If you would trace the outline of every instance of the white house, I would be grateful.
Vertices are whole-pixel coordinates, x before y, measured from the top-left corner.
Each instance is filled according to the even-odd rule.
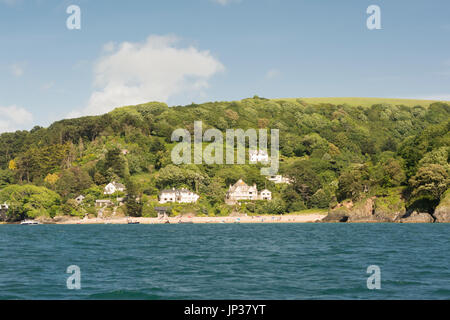
[[[261,191],[259,196],[259,200],[270,200],[268,201],[272,200],[272,192],[267,189],[265,189]]]
[[[80,195],[76,198],[74,199],[76,200],[78,204],[80,204],[84,201],[85,197],[86,196]]]
[[[249,161],[252,163],[263,162],[267,162],[269,161],[269,157],[267,151],[265,150],[260,150],[258,151],[254,150],[250,150],[249,153]]]
[[[249,186],[241,179],[239,179],[234,185],[230,185],[226,196],[229,203],[230,202],[235,202],[239,200],[257,200],[258,196],[258,193],[257,188],[255,183],[253,186]]]
[[[104,194],[106,195],[110,195],[113,194],[118,191],[123,192],[125,191],[125,186],[122,184],[121,183],[117,183],[113,181],[114,182],[112,182],[105,186],[104,190]]]
[[[95,206],[98,207],[105,207],[113,205],[113,202],[111,200],[107,199],[108,200],[96,200],[95,202]]]
[[[274,182],[275,184],[279,184],[283,183],[286,184],[290,184],[292,180],[286,177],[281,176],[283,175],[272,175],[267,177],[268,180]]]
[[[172,188],[174,189],[167,189],[162,191],[159,197],[159,203],[163,204],[166,203],[170,202],[185,203],[195,203],[199,199],[199,195],[187,189],[178,189]]]
[[[242,179],[239,179],[234,185],[230,185],[226,197],[226,203],[233,204],[240,200],[251,200],[249,201],[258,200],[270,200],[273,198],[271,197],[272,193],[269,190],[265,189],[258,195],[258,190],[256,184],[252,186],[247,185]]]

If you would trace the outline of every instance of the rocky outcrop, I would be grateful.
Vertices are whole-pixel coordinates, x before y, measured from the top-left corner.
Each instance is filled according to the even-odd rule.
[[[330,211],[327,216],[322,219],[321,222],[347,222],[349,217],[349,210],[345,208],[337,208],[337,209]]]
[[[440,206],[438,207],[437,207],[433,215],[435,218],[437,223],[450,223],[450,206]]]
[[[375,197],[372,197],[356,203],[351,209],[349,218],[347,222],[357,222],[361,223],[376,222],[380,222],[374,214],[375,204]]]
[[[348,222],[359,223],[388,222],[399,222],[406,212],[405,202],[402,196],[402,188],[394,188],[387,191],[387,193],[381,196],[375,196],[367,198],[355,203],[351,201],[347,200],[339,204],[334,208],[330,210],[328,216],[321,221],[326,222]]]
[[[52,223],[61,223],[71,221],[77,220],[81,219],[77,217],[65,216],[56,216],[52,219]]]
[[[406,211],[405,201],[402,199],[401,192],[401,188],[396,190],[392,191],[392,193],[384,197],[377,197],[375,200],[374,216],[376,216],[378,221],[385,222],[399,222],[401,218],[405,215]]]
[[[440,203],[435,209],[433,214],[428,213],[423,210],[410,208],[411,212],[406,210],[406,204],[402,194],[404,190],[402,187],[388,189],[381,195],[364,199],[355,203],[349,200],[345,200],[330,210],[327,216],[320,221],[323,222],[349,222],[358,223],[387,222],[410,223],[450,223],[450,189],[445,192],[441,199]]]
[[[52,218],[43,216],[39,216],[41,217],[37,217],[35,220],[43,224],[54,224],[55,222]]]
[[[373,197],[361,201],[354,204],[350,201],[344,201],[343,203],[339,204],[329,212],[327,216],[321,221],[325,222],[351,222],[355,223],[376,222],[381,222],[379,218],[374,215],[375,201],[374,203],[375,198]]]
[[[414,211],[407,217],[401,219],[400,222],[403,223],[430,223],[434,222],[434,220],[432,216],[430,214],[426,213],[422,213],[415,211]]]
[[[443,196],[441,201],[439,205],[436,208],[433,214],[435,218],[435,222],[442,223],[450,223],[450,188]]]

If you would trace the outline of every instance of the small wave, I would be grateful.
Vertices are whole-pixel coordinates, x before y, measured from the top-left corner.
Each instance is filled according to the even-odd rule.
[[[140,291],[120,290],[116,290],[114,291],[107,292],[92,294],[86,298],[92,300],[150,300],[159,300],[165,297],[153,294],[148,294]]]
[[[435,299],[444,299],[448,300],[450,296],[450,289],[441,288],[433,291],[433,294],[435,294],[437,298]]]
[[[0,300],[20,300],[24,299],[24,297],[12,295],[0,295]]]
[[[393,287],[402,286],[421,286],[426,285],[426,283],[418,281],[410,280],[386,280],[385,279],[384,284],[391,285],[395,286]]]

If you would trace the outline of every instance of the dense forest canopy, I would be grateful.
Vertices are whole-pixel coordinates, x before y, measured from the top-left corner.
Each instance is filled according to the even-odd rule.
[[[442,102],[414,106],[382,104],[367,106],[336,105],[327,103],[311,104],[301,99],[271,100],[255,96],[241,101],[209,103],[170,107],[163,103],[156,102],[118,108],[108,114],[57,121],[47,128],[36,127],[29,131],[0,134],[0,201],[14,202],[14,209],[10,213],[11,219],[36,215],[40,212],[48,215],[93,213],[93,201],[102,196],[103,185],[114,180],[126,184],[128,191],[128,215],[154,215],[153,207],[156,197],[162,188],[185,187],[196,191],[201,195],[199,203],[187,209],[200,214],[224,214],[232,210],[225,205],[223,200],[227,187],[241,178],[261,188],[268,187],[274,194],[273,201],[243,204],[239,209],[251,213],[280,213],[297,211],[309,208],[328,208],[345,199],[357,200],[367,196],[399,194],[406,207],[432,211],[438,204],[449,185],[450,105]],[[290,185],[275,185],[259,174],[260,165],[175,165],[171,162],[170,151],[174,144],[170,140],[172,132],[178,128],[185,128],[193,134],[194,121],[203,121],[203,129],[216,128],[222,131],[233,128],[249,129],[253,128],[280,129],[280,173],[292,180]],[[80,207],[72,200],[80,194],[86,195],[86,205]],[[20,206],[21,201],[29,206]]]

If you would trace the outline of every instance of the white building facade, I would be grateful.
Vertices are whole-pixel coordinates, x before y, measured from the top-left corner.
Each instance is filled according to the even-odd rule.
[[[249,160],[251,163],[264,162],[269,162],[269,158],[268,154],[266,150],[260,150],[258,151],[254,150],[250,150],[249,153]]]
[[[114,182],[112,182],[105,186],[104,190],[104,194],[106,195],[110,195],[115,193],[116,192],[123,192],[125,191],[125,187],[123,184]]]
[[[187,189],[176,189],[172,188],[174,189],[170,189],[164,190],[162,191],[159,197],[159,203],[163,204],[166,203],[170,202],[183,203],[195,203],[199,199],[199,195]]]
[[[271,191],[264,189],[259,195],[256,183],[252,186],[247,185],[241,178],[232,186],[230,184],[229,189],[226,195],[226,203],[233,204],[240,200],[246,200],[250,201],[259,200],[272,200],[271,194],[272,195]]]
[[[283,175],[272,175],[267,177],[268,180],[274,182],[275,184],[279,184],[283,183],[286,184],[290,184],[292,180],[286,177],[281,176]]]
[[[271,191],[267,190],[269,189],[265,189],[261,191],[259,197],[260,200],[270,200],[268,201],[272,200],[272,195]]]

